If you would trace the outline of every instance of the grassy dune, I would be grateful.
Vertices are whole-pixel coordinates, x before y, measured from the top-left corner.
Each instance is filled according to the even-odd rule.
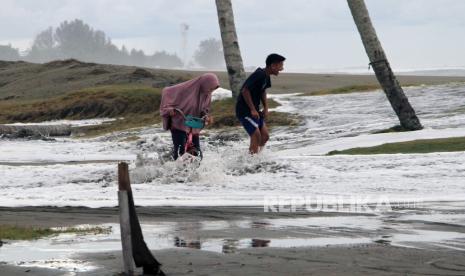
[[[394,154],[403,153],[403,154],[418,153],[448,152],[465,151],[465,137],[455,137],[451,138],[431,139],[426,139],[403,142],[393,143],[389,143],[377,146],[371,147],[354,148],[340,151],[332,151],[327,154],[329,155],[336,155],[340,154],[355,155],[382,154]]]
[[[22,102],[9,101],[0,103],[0,120],[5,121],[19,121],[36,122],[48,120],[69,119],[86,119],[102,117],[110,117],[123,116],[129,114],[144,114],[152,112],[160,105],[161,91],[159,88],[153,88],[140,85],[112,85],[89,88],[46,100],[38,100],[24,103]]]
[[[14,100],[19,101],[40,100],[49,99],[82,90],[88,88],[109,85],[144,85],[150,87],[153,85],[160,88],[187,80],[195,76],[191,73],[181,71],[141,68],[130,66],[122,66],[103,64],[99,64],[84,62],[72,59],[66,60],[58,60],[43,64],[36,64],[24,62],[10,62],[0,61],[0,101]]]

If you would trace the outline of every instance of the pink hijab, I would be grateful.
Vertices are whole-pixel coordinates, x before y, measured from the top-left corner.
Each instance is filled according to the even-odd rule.
[[[206,74],[191,80],[169,87],[165,87],[162,91],[162,95],[160,107],[160,114],[163,120],[163,127],[165,130],[172,129],[182,130],[188,132],[188,128],[184,126],[184,118],[178,113],[172,117],[169,116],[170,111],[176,108],[182,110],[185,115],[191,115],[196,117],[200,117],[209,113],[211,102],[211,94],[208,90],[219,88],[219,81],[217,76],[212,73],[206,73]],[[193,129],[194,133],[198,134],[200,130]]]

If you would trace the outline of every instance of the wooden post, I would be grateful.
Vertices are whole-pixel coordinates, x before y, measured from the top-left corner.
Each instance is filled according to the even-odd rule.
[[[123,258],[124,273],[127,275],[134,275],[134,266],[132,250],[131,230],[129,208],[128,192],[131,192],[129,177],[128,164],[124,162],[118,163],[118,184],[119,188],[118,195],[120,215],[120,223],[121,235]]]

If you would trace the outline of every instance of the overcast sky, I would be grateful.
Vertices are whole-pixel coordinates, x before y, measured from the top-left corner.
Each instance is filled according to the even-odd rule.
[[[181,55],[181,23],[187,23],[190,27],[188,34],[188,56],[192,55],[201,40],[220,36],[214,0],[1,0],[0,19],[0,44],[10,44],[25,51],[30,46],[35,35],[51,26],[55,28],[64,20],[81,19],[95,29],[104,31],[116,45],[144,50],[148,54],[162,50]],[[323,70],[367,66],[368,60],[352,19],[346,0],[233,0],[235,20],[245,66],[262,66],[267,53],[276,52],[288,57],[285,66],[288,71]],[[371,17],[382,44],[394,69],[451,67],[465,67],[465,0],[366,0]]]

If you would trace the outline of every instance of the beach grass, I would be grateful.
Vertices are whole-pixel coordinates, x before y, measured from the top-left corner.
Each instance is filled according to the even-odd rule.
[[[331,151],[326,155],[339,155],[343,154],[348,155],[359,155],[382,154],[407,154],[422,153],[445,152],[452,152],[465,151],[465,137],[453,137],[451,138],[429,139],[423,139],[411,141],[394,143],[387,143],[382,145],[371,147],[361,147],[338,151]]]
[[[126,85],[111,85],[88,88],[70,93],[54,98],[43,100],[37,100],[29,102],[22,102],[11,101],[3,102],[0,106],[0,122],[35,122],[66,119],[80,120],[85,119],[109,117],[115,118],[130,114],[144,114],[153,112],[158,108],[161,98],[161,89],[145,86],[124,84]]]
[[[8,225],[0,225],[0,240],[32,240],[65,233],[70,233],[84,235],[99,234],[103,234],[111,232],[111,228],[99,227],[70,227],[50,228],[28,227],[24,227]]]

